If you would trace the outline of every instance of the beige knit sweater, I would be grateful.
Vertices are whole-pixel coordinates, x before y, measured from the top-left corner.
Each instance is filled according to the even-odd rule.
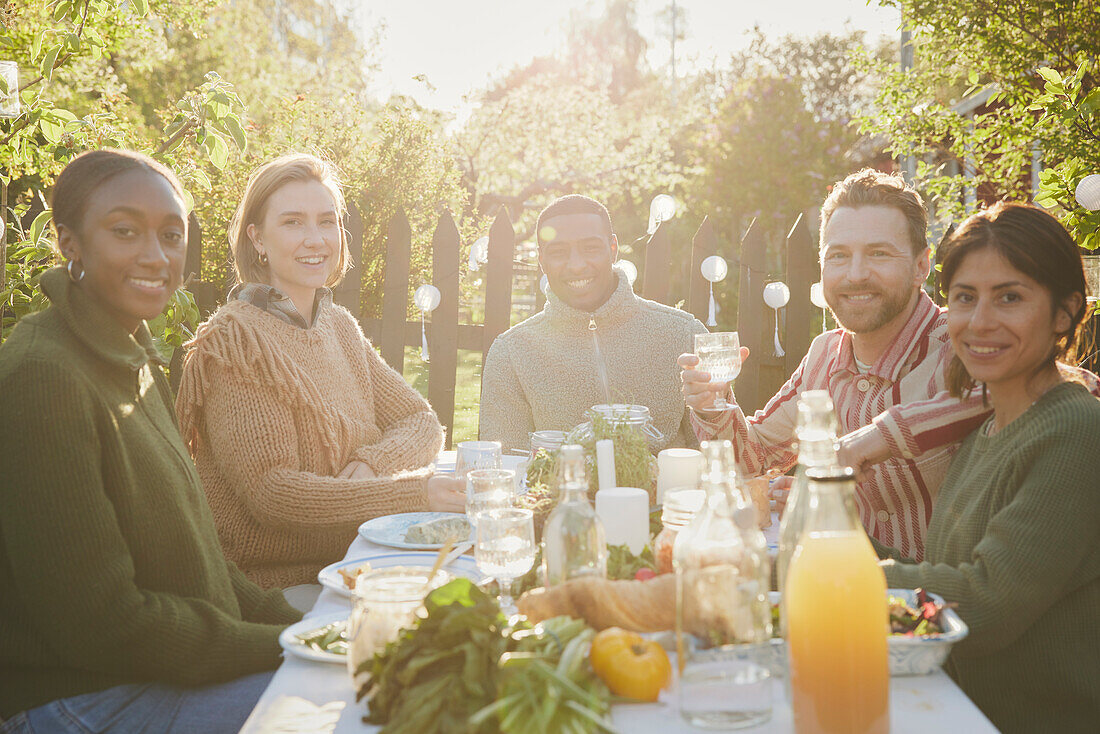
[[[262,587],[283,587],[315,580],[319,569],[343,557],[361,522],[380,515],[426,509],[425,483],[442,443],[442,427],[428,403],[381,360],[348,310],[327,302],[312,328],[301,329],[244,301],[230,301],[200,327],[186,354],[176,406],[183,434],[198,468],[226,555]],[[354,458],[365,462],[378,477],[364,480],[336,479],[336,475]]]
[[[619,283],[612,297],[594,312],[582,312],[567,305],[550,291],[544,310],[496,337],[487,355],[483,372],[479,433],[482,439],[501,441],[506,448],[528,449],[530,430],[569,430],[583,421],[590,406],[607,402],[640,404],[649,407],[654,424],[666,439],[658,446],[694,446],[698,444],[685,413],[677,356],[693,350],[693,335],[707,330],[692,314],[636,296],[623,272],[615,268]]]

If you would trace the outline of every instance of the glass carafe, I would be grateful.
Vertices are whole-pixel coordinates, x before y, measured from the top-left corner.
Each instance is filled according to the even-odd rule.
[[[581,445],[567,445],[561,449],[559,475],[560,479],[558,503],[548,517],[543,530],[543,573],[545,586],[553,586],[579,576],[606,577],[607,552],[604,529],[587,496],[588,484],[585,468],[585,457]]]
[[[725,729],[753,726],[771,718],[771,684],[767,661],[771,630],[770,608],[767,597],[768,564],[766,554],[757,548],[758,543],[745,528],[759,534],[751,504],[746,504],[738,487],[731,442],[703,442],[705,503],[687,528],[677,535],[672,558],[676,574],[676,634],[678,661],[678,696],[680,713],[690,724],[704,728]]]
[[[804,529],[808,499],[806,470],[811,467],[832,467],[837,465],[837,421],[832,400],[827,391],[823,390],[803,391],[799,398],[796,434],[799,452],[798,464],[780,524],[779,537],[779,550],[776,562],[778,591],[783,592],[789,563]],[[785,625],[785,616],[782,612],[781,601],[781,624]]]
[[[792,707],[796,733],[885,734],[889,731],[888,613],[885,576],[859,519],[854,497],[854,474],[849,467],[808,468],[807,511],[805,529],[790,563],[785,590]]]

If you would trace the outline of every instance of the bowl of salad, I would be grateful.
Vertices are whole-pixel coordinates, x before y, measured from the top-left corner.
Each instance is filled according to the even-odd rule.
[[[942,666],[954,644],[968,635],[968,627],[953,609],[939,596],[920,589],[904,589],[890,588],[887,592],[891,630],[888,640],[889,669],[892,676],[926,675],[934,672]],[[780,636],[780,623],[778,611],[779,592],[771,592],[770,597],[773,608],[773,636],[768,658],[768,666],[773,675],[786,675],[788,666],[786,643]]]

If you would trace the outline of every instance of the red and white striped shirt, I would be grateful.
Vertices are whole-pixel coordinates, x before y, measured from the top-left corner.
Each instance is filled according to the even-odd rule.
[[[923,558],[924,538],[936,495],[958,443],[981,424],[992,410],[983,404],[979,390],[963,401],[952,397],[946,391],[945,374],[954,353],[948,337],[946,313],[922,292],[913,313],[892,343],[866,373],[860,373],[855,361],[851,334],[838,328],[818,336],[789,380],[761,411],[748,419],[737,405],[709,421],[692,411],[691,422],[699,439],[731,438],[743,471],[750,477],[771,469],[786,471],[798,461],[795,439],[798,395],[804,390],[827,389],[835,405],[841,435],[874,423],[890,448],[892,458],[873,467],[857,487],[856,498],[862,522],[870,536],[918,562]],[[1090,372],[1071,368],[1094,394],[1100,395],[1100,380]]]

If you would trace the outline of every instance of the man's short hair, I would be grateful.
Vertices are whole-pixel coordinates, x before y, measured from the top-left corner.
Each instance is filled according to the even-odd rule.
[[[613,235],[613,229],[609,212],[603,204],[587,196],[575,194],[558,197],[540,212],[536,225],[536,239],[539,246],[543,245],[542,232],[543,222],[555,216],[573,214],[595,214],[601,217],[606,227],[608,239]]]
[[[894,208],[901,212],[906,221],[913,255],[918,255],[928,246],[926,241],[927,223],[927,209],[920,194],[897,175],[888,174],[871,168],[867,168],[850,175],[835,184],[821,209],[820,241],[823,245],[826,226],[836,209],[840,207],[886,206]]]

